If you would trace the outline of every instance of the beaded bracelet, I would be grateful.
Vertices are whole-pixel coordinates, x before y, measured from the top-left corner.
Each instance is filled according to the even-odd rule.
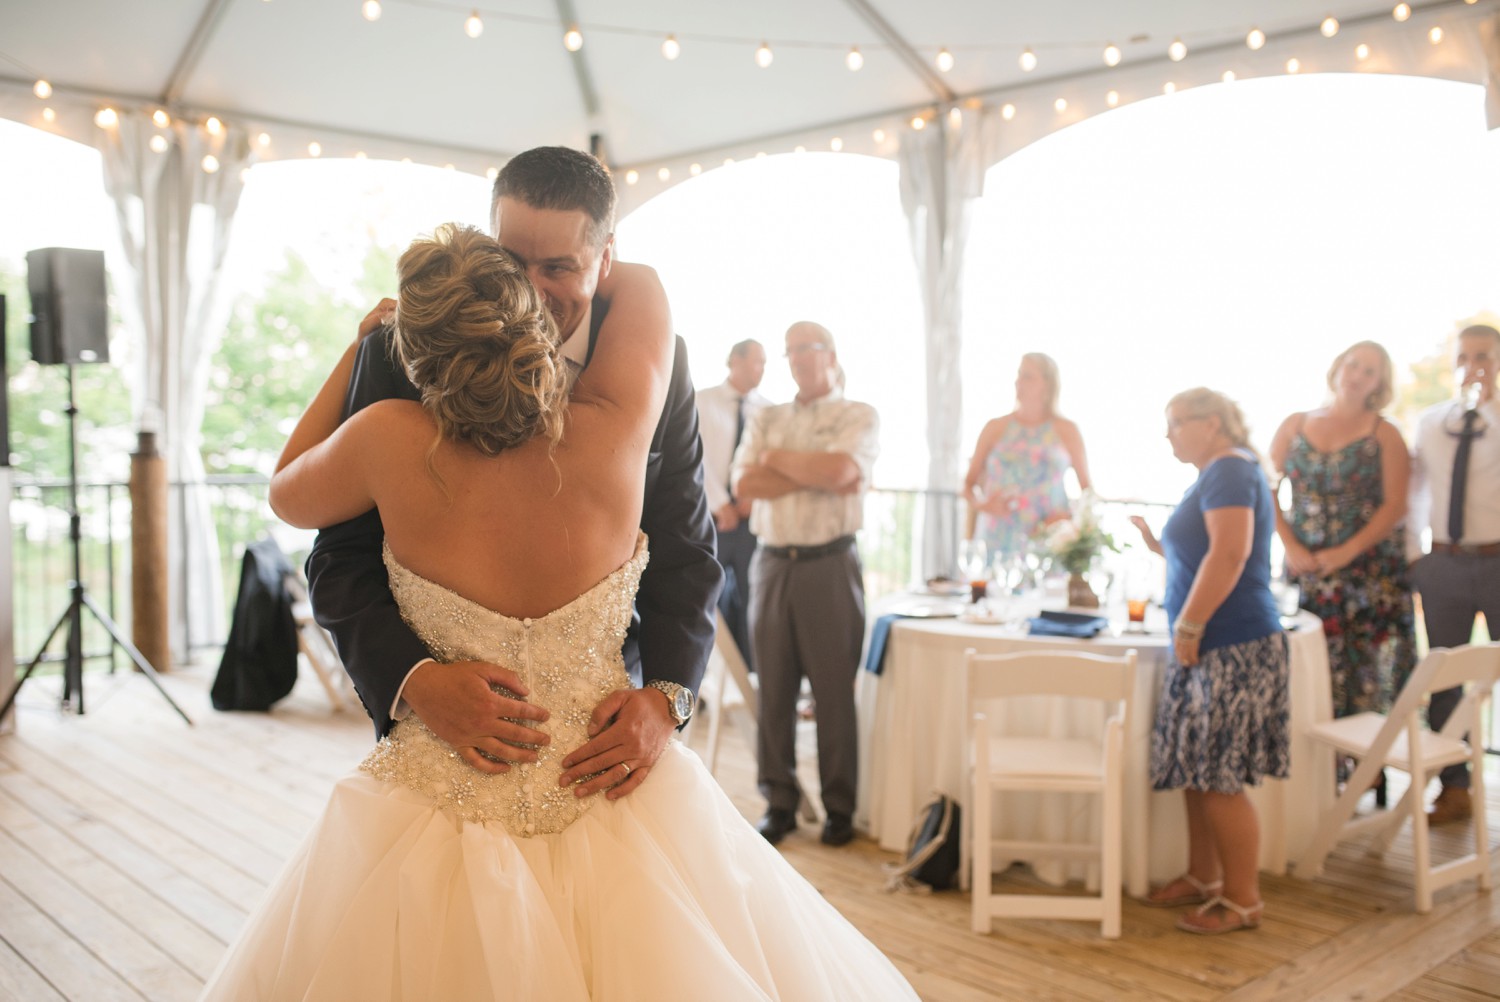
[[[1205,623],[1195,622],[1183,619],[1177,619],[1175,626],[1175,632],[1177,636],[1186,639],[1194,639],[1201,638],[1205,630]]]

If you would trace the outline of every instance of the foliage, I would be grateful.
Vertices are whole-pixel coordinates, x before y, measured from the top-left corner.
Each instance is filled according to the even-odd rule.
[[[1105,549],[1116,553],[1120,549],[1111,534],[1100,527],[1095,507],[1096,497],[1092,491],[1085,491],[1073,507],[1071,517],[1048,524],[1039,529],[1045,551],[1052,556],[1071,574],[1080,574],[1089,570],[1093,563]]]

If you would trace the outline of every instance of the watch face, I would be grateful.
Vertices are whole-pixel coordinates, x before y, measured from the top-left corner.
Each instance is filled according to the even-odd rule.
[[[673,700],[673,713],[681,721],[686,721],[693,711],[693,700],[690,692],[685,688],[679,688]]]

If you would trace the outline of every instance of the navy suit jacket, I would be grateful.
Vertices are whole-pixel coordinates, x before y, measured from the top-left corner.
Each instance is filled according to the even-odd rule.
[[[714,639],[716,602],[723,576],[715,557],[714,529],[703,488],[701,443],[685,345],[678,336],[668,394],[650,446],[641,527],[649,535],[651,556],[636,597],[636,610],[622,652],[634,683],[642,683],[642,661],[649,667],[644,679],[672,681],[697,692]],[[319,532],[306,564],[315,617],[330,633],[380,738],[394,726],[389,711],[406,676],[417,662],[432,655],[402,619],[390,589],[381,551],[384,534],[378,511],[374,510]],[[345,418],[376,400],[395,398],[419,400],[419,393],[395,363],[389,329],[365,337],[358,351],[344,410]],[[596,300],[590,332],[590,356],[605,310]]]

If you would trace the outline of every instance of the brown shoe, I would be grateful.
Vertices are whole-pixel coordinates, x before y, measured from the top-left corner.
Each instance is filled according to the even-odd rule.
[[[1435,825],[1468,820],[1472,817],[1472,807],[1470,791],[1466,788],[1443,786],[1428,813],[1428,824]]]

